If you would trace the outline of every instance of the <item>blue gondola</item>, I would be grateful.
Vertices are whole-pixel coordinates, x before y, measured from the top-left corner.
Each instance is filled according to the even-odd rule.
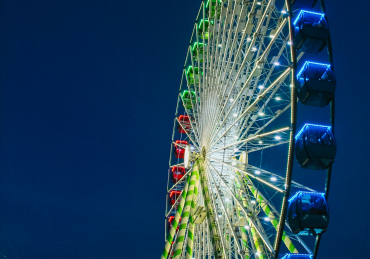
[[[327,23],[325,19],[325,14],[317,13],[301,10],[293,24],[295,29],[293,40],[293,45],[299,50],[308,53],[316,54],[320,52],[326,46],[329,36],[329,32]]]
[[[287,220],[289,225],[291,229],[294,234],[307,235],[316,235],[324,232],[327,230],[329,222],[329,209],[325,197],[324,193],[308,192],[298,192],[289,200]]]
[[[336,81],[333,73],[329,65],[325,64],[310,62],[305,62],[305,63],[297,75],[298,90],[298,97],[301,103],[306,105],[319,107],[323,107],[330,103],[333,99],[336,88]]]
[[[317,1],[318,0],[291,0],[291,4],[294,9],[309,9],[314,7]]]
[[[331,127],[327,126],[316,125],[310,124],[305,124],[296,136],[295,139],[295,150],[296,158],[298,162],[301,167],[307,169],[322,170],[327,168],[334,162],[336,154],[337,148],[336,142],[333,134],[331,131]]]
[[[313,258],[312,255],[306,254],[286,254],[285,256],[280,259],[311,259]]]

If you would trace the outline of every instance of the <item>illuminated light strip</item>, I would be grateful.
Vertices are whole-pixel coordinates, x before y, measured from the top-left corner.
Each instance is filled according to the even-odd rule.
[[[312,14],[319,15],[323,18],[325,17],[325,14],[321,13],[311,12],[312,11],[301,10],[296,19],[293,23],[294,27],[296,24],[296,23],[299,19],[301,14],[304,13],[308,13]]]
[[[327,126],[323,125],[312,124],[306,123],[301,129],[296,136],[295,139],[296,140],[298,139],[305,129],[306,126],[320,127],[328,129],[330,132],[331,130],[331,126]]]
[[[297,79],[299,79],[300,76],[303,72],[306,66],[306,65],[311,64],[319,65],[323,66],[327,66],[325,67],[329,68],[332,66],[329,64],[319,63],[308,61],[306,61],[297,75]]]
[[[325,196],[325,193],[311,192],[300,191],[298,192],[292,197],[288,200],[290,202],[297,196],[301,193],[304,194],[318,194],[324,196]]]
[[[195,42],[193,45],[192,50],[194,50],[197,44],[198,45],[202,45],[206,46],[207,45],[199,42]]]
[[[312,255],[306,254],[287,254],[282,258],[280,259],[287,259],[294,258],[300,256],[306,256],[306,258],[313,258]]]
[[[286,128],[279,129],[271,132],[265,133],[248,138],[234,143],[218,149],[214,151],[207,153],[210,154],[211,154],[226,148],[236,145],[247,142],[254,139],[267,136],[275,133],[279,133],[290,129],[290,127],[284,127]]]

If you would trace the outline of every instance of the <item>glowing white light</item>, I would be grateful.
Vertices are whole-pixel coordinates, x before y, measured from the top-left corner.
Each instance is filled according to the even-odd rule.
[[[275,140],[281,140],[281,136],[275,136]]]
[[[192,145],[191,148],[192,152],[194,149],[194,147]]]
[[[261,5],[261,2],[257,2],[257,5]]]
[[[233,102],[235,100],[231,98],[230,101],[231,102]]]
[[[222,47],[222,44],[219,44],[218,47]]]
[[[252,200],[251,203],[254,204],[257,202],[254,200]]]
[[[270,218],[266,217],[263,219],[267,222],[270,220],[268,219]]]
[[[240,124],[236,123],[233,125],[237,126]]]
[[[272,38],[276,37],[273,35],[268,36],[271,38]]]
[[[225,198],[225,201],[228,202],[230,200],[227,198]]]
[[[238,139],[238,136],[234,136],[234,139]]]
[[[276,66],[279,66],[281,64],[278,62],[274,62],[275,67]]]
[[[277,97],[275,98],[277,101],[281,100],[281,97]]]
[[[258,88],[260,89],[264,89],[264,85],[259,85]]]
[[[291,84],[290,87],[293,88],[293,84]]]
[[[259,112],[258,114],[259,116],[263,116],[266,115],[262,112]]]
[[[277,181],[277,178],[275,177],[271,177],[271,181]]]
[[[259,143],[260,144],[262,144],[264,142],[260,140]]]
[[[258,48],[254,47],[253,46],[252,51],[257,51],[257,49]]]
[[[284,10],[282,10],[281,13],[285,14],[288,13]]]
[[[256,175],[260,175],[262,173],[258,170],[256,171],[255,172]]]
[[[184,167],[188,169],[190,166],[190,153],[191,155],[190,147],[188,144],[185,148],[184,161]]]
[[[249,36],[247,39],[247,42],[250,42],[251,40],[251,38]]]
[[[257,255],[255,256],[260,256],[261,253],[259,252],[254,253]]]
[[[290,45],[293,43],[290,41],[288,41],[287,44]]]
[[[235,166],[236,164],[236,162],[232,162],[232,165]]]
[[[249,226],[247,225],[243,227],[247,230],[249,230]]]
[[[219,218],[223,217],[221,216],[223,215],[218,215]]]
[[[233,117],[237,117],[237,114],[235,113],[234,112]]]
[[[239,150],[240,149],[236,148],[235,147],[234,152],[238,152]]]

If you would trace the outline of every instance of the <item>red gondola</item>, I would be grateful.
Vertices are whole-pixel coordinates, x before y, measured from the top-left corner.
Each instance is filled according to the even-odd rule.
[[[185,152],[185,148],[180,147],[179,145],[175,145],[174,151],[176,159],[177,158],[184,159]],[[179,144],[184,147],[184,146],[189,144],[188,143],[187,141],[176,140],[175,144]]]
[[[191,121],[191,116],[184,115],[180,115],[178,119],[180,123],[179,122],[177,128],[179,133],[189,133],[189,132],[191,129],[191,124],[190,119]],[[182,125],[182,127],[180,126]],[[181,125],[180,124],[181,122]]]
[[[176,183],[177,182],[185,175],[186,171],[184,167],[178,166],[173,166],[171,172],[172,170],[171,178],[173,183]]]
[[[180,196],[181,192],[182,191],[176,190],[172,190],[169,195],[171,205],[175,205],[174,204],[179,196]]]

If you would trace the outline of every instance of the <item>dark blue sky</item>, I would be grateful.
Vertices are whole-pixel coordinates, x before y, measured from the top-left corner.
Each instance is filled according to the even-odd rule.
[[[0,251],[10,259],[52,259],[77,258],[102,259],[131,258],[158,258],[164,246],[164,215],[168,160],[175,105],[185,56],[200,1],[84,1],[80,0],[50,1],[31,1],[2,0],[0,4],[0,122],[1,126]],[[350,1],[338,0],[326,0],[332,40],[337,84],[336,136],[338,144],[338,154],[333,170],[330,198],[331,220],[329,229],[323,237],[318,258],[369,258],[368,232],[369,226],[369,132],[369,78],[370,19],[368,13],[370,5],[367,0]]]

